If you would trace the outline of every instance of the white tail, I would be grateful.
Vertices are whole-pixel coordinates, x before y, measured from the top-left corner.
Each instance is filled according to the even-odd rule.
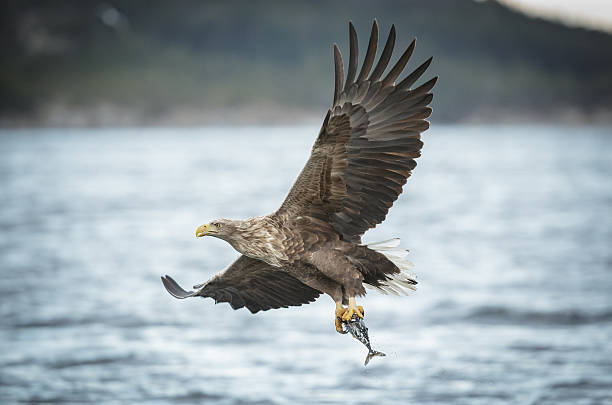
[[[367,247],[384,255],[399,268],[400,272],[392,275],[389,280],[376,287],[364,283],[366,287],[375,289],[384,294],[403,295],[408,295],[407,289],[415,291],[416,276],[412,271],[415,265],[404,257],[408,254],[408,250],[399,247],[400,241],[399,237],[398,238],[368,244]]]

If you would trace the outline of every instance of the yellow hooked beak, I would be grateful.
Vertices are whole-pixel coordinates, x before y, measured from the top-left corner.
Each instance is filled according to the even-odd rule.
[[[196,229],[196,237],[200,237],[204,236],[217,232],[216,226],[215,228],[214,225],[209,224],[205,224],[200,226]]]

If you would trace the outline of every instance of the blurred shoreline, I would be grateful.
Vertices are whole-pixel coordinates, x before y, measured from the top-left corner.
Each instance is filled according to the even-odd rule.
[[[356,1],[354,7],[319,1],[305,3],[264,1],[255,3],[242,0],[222,3],[184,2],[178,4],[155,1],[148,8],[132,2],[117,4],[63,0],[59,4],[10,2],[0,9],[3,64],[0,68],[0,127],[206,126],[320,124],[333,94],[332,43],[337,43],[347,65],[349,53],[347,22],[353,20],[361,46],[359,54],[362,59],[373,19],[377,17],[380,27],[379,51],[393,22],[398,32],[391,67],[415,37],[418,43],[405,70],[404,76],[433,55],[433,63],[415,86],[435,76],[440,78],[434,90],[432,122],[454,123],[503,123],[612,124],[612,52],[612,34],[574,27],[529,16],[496,1],[438,0],[430,2]]]
[[[155,111],[141,108],[131,108],[108,103],[75,107],[59,103],[37,109],[29,113],[6,114],[0,117],[0,128],[53,127],[105,127],[176,126],[180,127],[203,126],[235,126],[319,125],[327,109],[294,108],[270,104],[236,106],[228,108],[214,108],[189,106]],[[604,108],[587,112],[578,107],[558,107],[546,112],[538,111],[529,112],[493,109],[477,111],[459,120],[455,121],[437,119],[435,109],[429,120],[436,123],[455,124],[546,124],[553,123],[571,125],[612,125],[612,111]]]

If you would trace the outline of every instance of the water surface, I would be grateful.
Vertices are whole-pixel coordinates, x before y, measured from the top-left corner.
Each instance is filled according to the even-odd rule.
[[[372,293],[362,300],[374,347],[389,354],[362,367],[366,351],[358,342],[335,332],[332,319],[333,303],[327,296],[308,306],[255,314],[206,300],[175,300],[164,291],[158,276],[169,273],[186,286],[202,282],[232,261],[236,254],[224,241],[194,238],[196,226],[219,217],[240,218],[268,213],[277,208],[308,156],[318,128],[207,128],[201,129],[3,130],[0,140],[0,403],[76,403],[363,404],[396,402],[426,404],[612,404],[612,131],[608,128],[513,127],[495,126],[474,127],[434,125],[426,134],[423,157],[385,223],[364,236],[367,242],[399,236],[416,264],[420,290],[408,298],[388,297]]]

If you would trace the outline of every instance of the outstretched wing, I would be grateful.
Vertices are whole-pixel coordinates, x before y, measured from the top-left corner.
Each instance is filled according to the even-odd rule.
[[[397,84],[395,82],[405,67],[414,49],[414,40],[386,75],[382,77],[391,57],[396,35],[393,25],[378,62],[370,74],[375,58],[378,40],[378,24],[374,21],[367,51],[361,70],[357,76],[358,52],[357,36],[353,24],[349,23],[350,43],[350,59],[345,83],[343,63],[338,47],[334,44],[335,76],[335,87],[333,105],[327,114],[309,159],[276,215],[309,216],[329,222],[346,240],[359,243],[363,233],[383,221],[388,211],[401,192],[404,184],[416,165],[415,158],[419,157],[423,145],[419,135],[430,126],[426,119],[431,113],[430,103],[433,97],[430,91],[435,84],[437,77],[413,89],[411,87],[431,64],[431,57]]]
[[[197,296],[214,298],[215,302],[227,302],[235,310],[246,306],[253,313],[284,307],[297,306],[313,302],[320,295],[319,291],[307,286],[287,273],[264,262],[242,255],[231,265],[227,269],[211,278],[208,282],[194,287],[196,291],[187,291],[180,287],[177,282],[167,275],[162,278],[162,282],[169,293],[175,297],[181,299]]]

